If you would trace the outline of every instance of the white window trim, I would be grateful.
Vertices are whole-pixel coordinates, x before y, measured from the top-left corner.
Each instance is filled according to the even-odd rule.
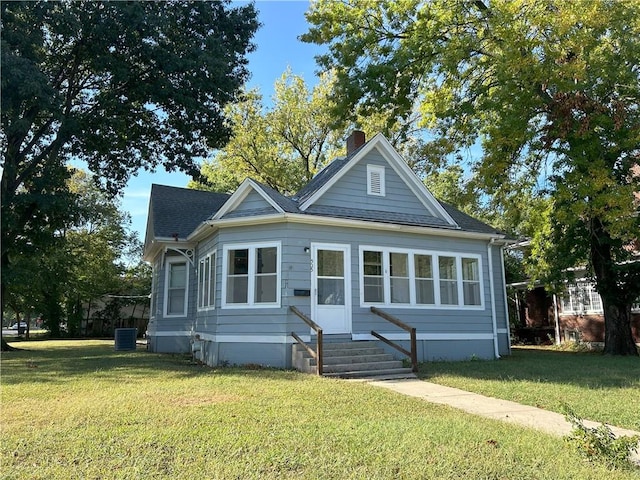
[[[197,291],[197,311],[203,311],[215,309],[216,279],[216,263],[217,257],[215,249],[199,259],[198,263],[197,280],[198,278]],[[212,290],[213,296],[209,298],[209,305],[201,305],[201,301],[203,298],[206,282],[201,283],[200,270],[204,265],[206,259],[209,259],[210,268],[209,275],[209,289]]]
[[[375,196],[386,196],[385,181],[385,167],[377,165],[367,164],[367,194]],[[374,192],[371,187],[372,187],[372,177],[375,173],[379,176],[380,184],[380,192]]]
[[[369,245],[360,245],[358,258],[360,290],[360,306],[364,308],[375,306],[389,308],[418,309],[463,310],[485,310],[484,278],[481,254],[463,253],[458,253],[442,251],[408,249],[384,247]],[[373,251],[382,252],[383,286],[384,302],[364,302],[364,272],[363,251]],[[408,254],[409,270],[409,295],[410,303],[391,303],[390,294],[390,276],[389,253],[403,253]],[[415,275],[415,266],[414,255],[430,255],[432,259],[432,270],[434,289],[434,304],[416,304]],[[458,303],[454,305],[446,304],[441,304],[440,291],[440,275],[438,261],[438,257],[452,257],[456,259]],[[476,259],[478,263],[481,305],[464,305],[464,298],[462,272],[462,258]]]
[[[565,294],[560,297],[560,303],[562,310],[560,313],[561,316],[604,315],[603,302],[601,297],[595,288],[596,286],[594,282],[577,281],[572,283],[567,283]],[[592,307],[594,295],[598,297],[600,308],[593,308],[587,309],[583,302],[570,291],[571,288],[575,288],[586,289],[590,297],[589,305]],[[631,311],[634,313],[640,312],[640,297],[637,301],[632,303]],[[566,305],[570,308],[565,309]]]
[[[281,264],[282,260],[281,251],[281,241],[276,242],[250,243],[227,244],[223,246],[222,278],[221,283],[221,309],[245,309],[268,308],[280,308],[281,304]],[[277,251],[276,274],[276,302],[262,303],[258,303],[254,302],[255,284],[256,277],[255,272],[256,251],[260,248],[271,248],[276,247]],[[240,249],[248,249],[249,253],[248,264],[248,280],[247,303],[227,303],[228,255],[229,250],[238,250]]]
[[[189,292],[189,261],[185,258],[181,256],[177,256],[175,257],[167,257],[165,263],[164,297],[163,313],[163,317],[168,318],[180,318],[187,317]],[[169,283],[170,265],[174,263],[184,263],[186,268],[185,279],[185,290],[183,312],[179,314],[169,314],[168,311]]]

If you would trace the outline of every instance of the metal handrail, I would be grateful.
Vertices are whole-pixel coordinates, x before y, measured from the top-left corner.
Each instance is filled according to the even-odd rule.
[[[382,335],[372,330],[371,334],[375,337],[409,357],[412,365],[412,372],[418,372],[417,351],[416,328],[408,325],[392,315],[377,308],[378,307],[370,307],[371,312],[377,315],[395,325],[409,332],[410,336],[410,352],[398,344],[386,338]]]
[[[310,318],[294,306],[289,306],[289,309],[300,318],[316,332],[316,349],[315,351],[300,338],[295,332],[291,332],[291,336],[301,345],[303,346],[312,357],[316,359],[317,369],[317,374],[321,376],[323,375],[323,329]]]

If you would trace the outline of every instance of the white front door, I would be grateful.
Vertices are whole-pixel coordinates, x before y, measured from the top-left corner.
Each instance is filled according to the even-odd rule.
[[[311,295],[312,307],[312,319],[323,328],[324,334],[351,333],[351,297],[350,274],[350,245],[316,244],[311,245],[313,263],[312,268],[312,291]]]

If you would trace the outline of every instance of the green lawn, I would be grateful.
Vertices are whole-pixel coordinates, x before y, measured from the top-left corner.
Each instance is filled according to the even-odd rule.
[[[604,356],[599,353],[562,351],[542,347],[538,348],[514,348],[511,355],[496,361],[439,362],[422,364],[420,377],[428,381],[517,402],[557,412],[564,413],[563,407],[568,406],[580,417],[640,431],[640,359],[636,357],[618,357]]]
[[[612,471],[586,462],[561,439],[501,422],[484,419],[362,383],[355,383],[275,370],[212,369],[191,364],[186,357],[134,352],[113,352],[113,342],[93,341],[45,341],[18,343],[25,351],[2,354],[2,428],[0,462],[2,479],[219,479],[283,478],[340,479],[460,479],[640,479],[639,470]]]

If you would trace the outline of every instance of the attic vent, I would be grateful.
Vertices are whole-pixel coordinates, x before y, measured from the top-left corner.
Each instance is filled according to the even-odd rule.
[[[367,178],[368,176],[367,194],[381,196],[385,196],[385,171],[384,167],[380,166],[372,165],[367,165]]]

